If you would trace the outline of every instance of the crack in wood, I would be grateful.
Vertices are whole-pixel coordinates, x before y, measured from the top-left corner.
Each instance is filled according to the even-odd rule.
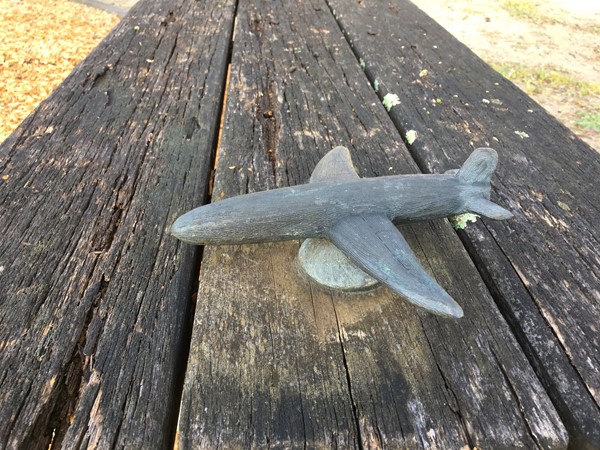
[[[114,239],[123,217],[124,209],[124,205],[119,204],[114,206],[113,205],[112,213],[108,224],[107,229],[101,237],[101,240],[99,244],[94,250],[96,252],[104,253],[109,251],[112,245]]]
[[[463,434],[468,445],[472,449],[477,448],[476,442],[471,435],[467,426],[467,422],[461,409],[461,407],[457,397],[438,361],[435,356],[435,353],[431,342],[426,332],[426,326],[421,322],[424,333],[425,339],[429,347],[430,352],[438,372],[444,384],[445,389],[451,396],[449,403],[449,406],[457,416],[459,424],[460,424]]]
[[[88,339],[88,330],[95,316],[96,310],[108,286],[108,280],[104,275],[101,280],[93,290],[96,292],[87,312],[77,343],[62,376],[56,385],[45,407],[46,412],[41,412],[25,439],[29,444],[31,448],[40,448],[52,446],[60,448],[68,428],[72,421],[81,388],[84,384],[90,361],[90,355],[84,350],[89,346]]]
[[[521,402],[519,396],[508,375],[505,368],[499,359],[495,352],[493,348],[489,348],[504,378],[506,384],[510,392],[512,397],[516,402],[525,426],[529,435],[531,436],[536,444],[539,448],[543,448],[546,446],[539,442],[539,438],[533,431],[530,424],[524,409],[524,407]]]
[[[279,139],[280,123],[278,116],[276,89],[276,84],[274,80],[268,80],[267,95],[262,97],[266,99],[266,103],[261,111],[260,107],[258,113],[262,126],[261,128],[266,145],[267,158],[270,163],[274,180],[276,181],[277,155],[277,148]]]
[[[277,94],[277,84],[272,74],[273,70],[271,60],[273,56],[270,49],[270,43],[264,41],[272,39],[271,35],[266,35],[265,30],[265,25],[262,16],[253,10],[249,22],[250,28],[256,35],[261,54],[263,55],[265,75],[262,87],[262,91],[258,92],[259,99],[257,111],[258,120],[261,126],[261,134],[265,147],[266,157],[270,164],[274,182],[276,183],[277,153],[277,149],[279,140],[280,123]],[[272,17],[268,16],[269,21],[268,26],[269,32],[273,25],[278,25],[278,21],[274,21]]]
[[[347,390],[351,404],[357,437],[358,450],[364,450],[364,443],[362,435],[362,429],[360,415],[357,403],[354,398],[353,394],[351,377],[350,368],[347,360],[346,351],[344,344],[344,339],[342,329],[334,302],[332,297],[333,311],[334,311],[337,329],[338,340],[340,345],[342,360],[346,378]],[[380,441],[377,448],[381,448],[382,444]]]

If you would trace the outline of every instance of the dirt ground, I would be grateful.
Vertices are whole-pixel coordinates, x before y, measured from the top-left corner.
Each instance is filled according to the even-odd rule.
[[[595,149],[600,151],[600,0],[411,0],[419,7],[500,72],[516,84]]]
[[[501,73],[514,82],[593,147],[600,151],[600,0],[413,0],[416,4]],[[0,0],[0,125],[0,143],[37,106],[118,22],[118,17],[91,7],[64,0]],[[126,7],[131,6],[135,0],[105,0]]]

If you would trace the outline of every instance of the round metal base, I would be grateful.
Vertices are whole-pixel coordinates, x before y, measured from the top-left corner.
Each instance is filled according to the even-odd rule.
[[[365,273],[354,265],[338,248],[326,239],[316,238],[305,239],[299,250],[299,260],[306,273],[313,279],[320,284],[331,288],[348,291],[364,290],[373,288],[377,286],[379,282]]]

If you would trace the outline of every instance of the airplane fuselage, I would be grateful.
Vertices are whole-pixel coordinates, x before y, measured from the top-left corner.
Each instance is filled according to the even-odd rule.
[[[480,189],[476,186],[461,182],[456,176],[444,174],[427,175],[406,175],[359,179],[350,181],[317,182],[238,196],[200,207],[183,215],[173,224],[172,233],[182,240],[198,244],[235,244],[307,238],[321,236],[338,220],[353,215],[379,213],[398,223],[431,219],[450,216],[465,212],[466,199]]]

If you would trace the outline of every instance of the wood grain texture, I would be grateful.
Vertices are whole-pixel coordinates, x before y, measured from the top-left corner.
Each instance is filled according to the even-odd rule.
[[[391,109],[390,114],[400,132],[417,131],[417,140],[408,147],[424,172],[437,172],[456,167],[476,146],[493,146],[500,155],[499,169],[493,182],[499,203],[509,208],[516,216],[514,220],[499,222],[483,220],[467,228],[462,237],[504,315],[510,323],[568,427],[573,448],[600,448],[600,259],[599,230],[600,214],[599,155],[509,82],[504,79],[410,2],[403,0],[361,2],[360,7],[350,7],[340,0],[327,0],[357,57],[364,61],[365,71],[373,85],[377,85],[380,97],[397,94],[401,103]]]
[[[169,446],[174,435],[180,388],[189,337],[189,322],[199,257],[199,250],[181,246],[163,232],[178,214],[207,198],[234,13],[234,2],[188,1],[141,1],[128,16],[0,148],[0,172],[9,176],[0,184],[0,448],[10,448],[76,448],[153,448]]]
[[[205,248],[191,348],[180,413],[178,433],[180,448],[250,447],[459,448],[466,446],[488,448],[566,448],[567,437],[559,418],[454,231],[446,221],[434,221],[401,228],[422,263],[465,310],[465,318],[457,322],[423,314],[383,289],[352,295],[319,289],[296,271],[295,261],[299,242]],[[212,200],[306,182],[319,159],[335,145],[347,145],[361,177],[417,172],[417,168],[346,43],[326,3],[316,0],[297,2],[239,1],[226,109]]]

